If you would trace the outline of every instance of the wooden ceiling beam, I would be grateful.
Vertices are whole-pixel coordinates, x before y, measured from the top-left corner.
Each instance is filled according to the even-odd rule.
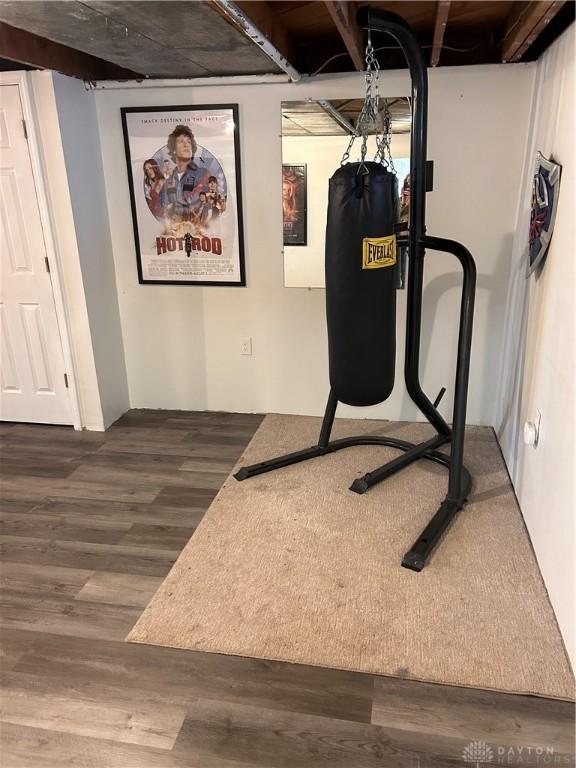
[[[346,47],[354,65],[357,71],[364,71],[364,46],[362,34],[356,22],[357,3],[352,1],[349,2],[340,0],[325,0],[325,4],[330,15]]]
[[[338,127],[344,129],[348,134],[352,135],[356,134],[355,128],[349,120],[337,109],[334,106],[330,101],[324,100],[317,100],[319,105]]]
[[[69,76],[75,77],[85,80],[116,80],[143,79],[143,75],[121,67],[83,52],[55,42],[4,23],[0,21],[0,57],[36,68],[53,70]]]
[[[558,0],[536,1],[532,0],[529,2],[515,3],[507,25],[507,30],[502,43],[501,56],[502,62],[518,62],[524,54],[540,34],[545,27],[559,11],[565,3],[565,0]]]
[[[437,67],[440,57],[451,4],[450,0],[440,0],[437,4],[433,42],[430,64],[431,67]]]
[[[242,12],[266,37],[273,45],[289,62],[293,63],[296,59],[295,46],[279,15],[274,12],[272,4],[263,0],[237,0],[236,4]],[[221,11],[216,3],[212,3],[214,9]],[[230,17],[224,16],[230,22]]]

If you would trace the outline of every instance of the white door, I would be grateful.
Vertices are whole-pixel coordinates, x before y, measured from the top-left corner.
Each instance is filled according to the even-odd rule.
[[[0,250],[1,272],[0,297],[0,369],[1,379],[0,420],[13,421],[72,424],[72,416],[63,355],[33,173],[26,136],[19,86],[3,84],[0,88]]]

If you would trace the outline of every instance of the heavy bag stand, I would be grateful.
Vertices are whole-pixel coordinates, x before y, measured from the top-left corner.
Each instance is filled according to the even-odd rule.
[[[359,10],[357,20],[359,26],[369,31],[387,33],[395,39],[402,49],[408,62],[412,84],[412,122],[410,166],[411,194],[408,235],[397,239],[398,246],[407,248],[408,260],[406,345],[405,354],[405,382],[410,397],[438,432],[434,437],[420,444],[413,444],[396,438],[375,436],[358,436],[329,441],[338,401],[334,393],[330,392],[318,442],[315,446],[240,469],[234,476],[238,481],[351,446],[368,445],[382,445],[399,449],[403,454],[352,482],[350,490],[362,494],[378,483],[419,459],[424,458],[449,467],[448,493],[437,512],[402,559],[402,566],[417,572],[421,571],[443,534],[466,501],[472,485],[472,478],[463,463],[463,456],[476,275],[476,268],[472,255],[463,245],[455,241],[426,235],[425,220],[427,119],[427,74],[421,50],[410,28],[402,18],[392,13],[365,7]],[[463,285],[461,302],[452,429],[436,409],[445,389],[441,390],[433,404],[421,389],[419,378],[419,360],[424,261],[425,249],[451,253],[458,259],[463,269]],[[440,446],[450,443],[450,454],[437,451]],[[406,231],[404,225],[396,227],[398,232]]]

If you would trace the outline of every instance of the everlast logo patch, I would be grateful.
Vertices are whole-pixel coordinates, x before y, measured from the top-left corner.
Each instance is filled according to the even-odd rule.
[[[362,269],[370,269],[394,266],[396,263],[396,236],[392,235],[387,237],[377,238],[363,238],[363,258]]]

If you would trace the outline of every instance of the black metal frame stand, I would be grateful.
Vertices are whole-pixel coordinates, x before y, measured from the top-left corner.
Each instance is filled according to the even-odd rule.
[[[360,436],[329,441],[338,401],[331,390],[317,446],[242,468],[235,475],[237,481],[352,446],[365,445],[382,445],[399,449],[403,454],[354,481],[349,489],[361,494],[414,461],[423,458],[447,466],[449,470],[448,493],[437,512],[403,558],[402,565],[414,571],[420,571],[457,513],[466,501],[472,485],[472,478],[463,463],[463,453],[476,278],[476,267],[470,252],[456,241],[427,236],[425,230],[426,158],[427,128],[427,74],[421,51],[410,28],[400,16],[364,6],[358,13],[358,24],[363,28],[391,35],[399,44],[407,59],[412,81],[411,188],[410,218],[407,238],[398,240],[398,246],[407,246],[409,265],[407,292],[407,315],[405,369],[405,381],[409,395],[438,433],[431,439],[416,445],[390,437]],[[419,367],[424,261],[425,249],[452,253],[459,261],[463,270],[463,279],[452,429],[448,425],[436,408],[443,393],[432,403],[422,390],[419,379]],[[447,443],[451,444],[450,454],[444,454],[436,449]]]

